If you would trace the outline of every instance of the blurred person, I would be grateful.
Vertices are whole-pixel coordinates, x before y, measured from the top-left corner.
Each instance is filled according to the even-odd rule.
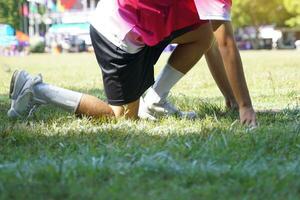
[[[22,118],[30,116],[36,109],[40,105],[50,104],[55,105],[67,111],[80,115],[95,117],[123,117],[135,119],[138,117],[139,103],[140,96],[154,83],[154,71],[153,66],[157,61],[165,47],[171,43],[179,44],[174,52],[185,52],[185,61],[179,60],[173,62],[179,62],[177,70],[181,70],[190,69],[212,45],[213,39],[213,32],[208,21],[200,20],[193,0],[182,0],[162,2],[158,0],[145,1],[142,3],[137,0],[101,0],[98,4],[96,11],[91,23],[90,33],[97,60],[102,72],[104,87],[108,102],[107,103],[93,96],[57,87],[43,82],[41,75],[33,76],[23,70],[15,72],[12,77],[10,89],[11,107],[7,115],[12,118]]]
[[[213,29],[216,40],[205,55],[209,68],[218,86],[225,98],[226,106],[229,108],[239,108],[240,122],[247,125],[256,126],[256,115],[252,105],[244,74],[242,62],[234,37],[231,21],[231,8],[232,4],[231,0],[206,0],[198,1],[196,0],[196,4],[199,15],[202,20],[211,20],[211,24]],[[191,68],[178,67],[185,62],[185,54],[178,47],[170,57],[166,65],[158,76],[154,84],[147,92],[143,101],[143,109],[140,110],[140,116],[144,118],[149,118],[148,115],[155,119],[157,116],[168,115],[180,115],[181,111],[173,105],[167,101],[167,97],[171,89]],[[205,40],[203,36],[201,40]]]

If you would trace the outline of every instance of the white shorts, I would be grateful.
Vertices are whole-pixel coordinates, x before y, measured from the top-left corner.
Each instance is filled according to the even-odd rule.
[[[231,0],[195,0],[195,3],[201,20],[218,20],[231,21],[231,10],[232,4]]]

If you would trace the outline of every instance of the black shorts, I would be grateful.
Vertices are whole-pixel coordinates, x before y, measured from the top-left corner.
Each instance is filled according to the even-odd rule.
[[[167,38],[155,46],[144,46],[139,52],[132,54],[128,53],[116,46],[99,33],[92,25],[90,28],[90,34],[96,57],[102,72],[104,87],[107,98],[109,104],[117,106],[124,105],[138,100],[148,88],[154,84],[154,66],[165,48],[172,40],[196,28],[195,26],[189,27],[176,31]]]

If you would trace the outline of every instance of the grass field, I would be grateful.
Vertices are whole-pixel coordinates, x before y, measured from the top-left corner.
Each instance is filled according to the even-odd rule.
[[[99,69],[93,54],[43,55],[33,55],[26,57],[0,58],[0,199],[212,199],[300,199],[300,53],[296,51],[251,51],[242,53],[246,74],[254,105],[258,110],[259,128],[252,130],[242,127],[236,120],[239,116],[233,112],[226,112],[223,99],[211,77],[204,62],[200,62],[172,91],[171,101],[184,110],[196,110],[199,115],[199,119],[192,121],[169,118],[164,118],[157,122],[141,121],[103,121],[80,119],[53,107],[41,107],[34,118],[29,121],[11,121],[5,116],[9,106],[8,92],[10,77],[15,69],[25,69],[32,73],[42,73],[45,82],[95,95],[104,99],[103,88]],[[156,70],[160,69],[166,61],[168,54],[164,54],[157,65]]]

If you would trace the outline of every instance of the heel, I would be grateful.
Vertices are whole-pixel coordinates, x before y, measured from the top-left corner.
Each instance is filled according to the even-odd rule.
[[[11,79],[10,85],[9,98],[12,99],[12,94],[14,90],[14,86],[16,78],[19,72],[20,71],[16,70],[13,75]]]

